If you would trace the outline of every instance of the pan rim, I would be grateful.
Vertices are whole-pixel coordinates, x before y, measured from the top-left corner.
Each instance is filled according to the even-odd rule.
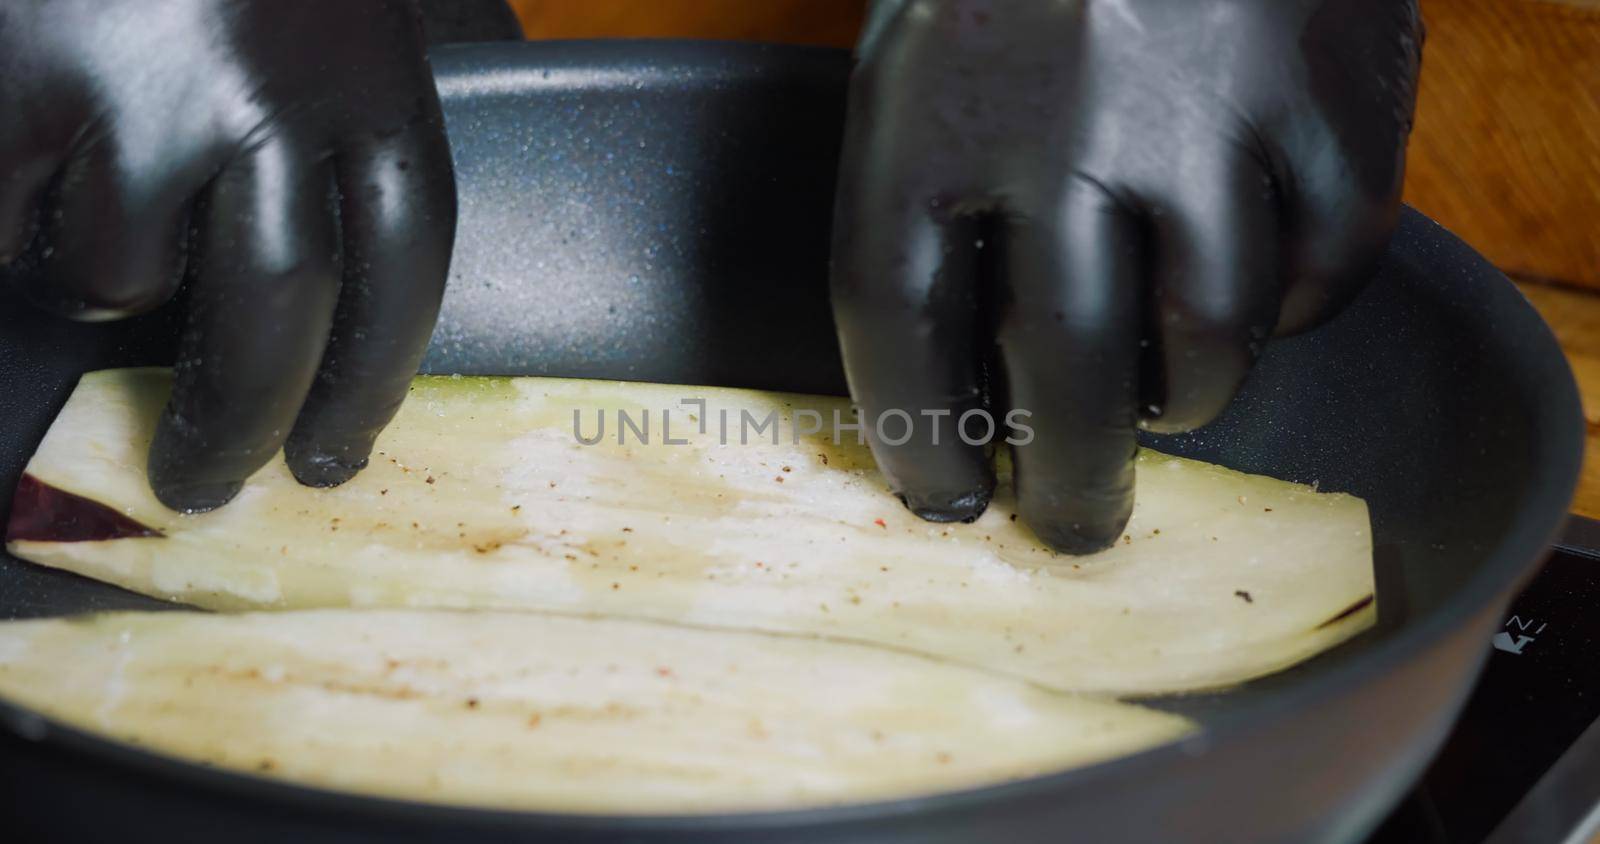
[[[1217,716],[1195,735],[1119,758],[1017,782],[909,798],[808,809],[696,815],[596,815],[525,811],[400,800],[295,784],[234,771],[208,767],[66,725],[0,698],[0,724],[28,741],[55,741],[77,752],[187,786],[265,802],[400,821],[413,820],[471,828],[676,833],[750,831],[823,827],[845,823],[884,822],[934,809],[948,811],[1025,799],[1101,782],[1145,778],[1177,760],[1266,729],[1313,701],[1326,701],[1390,675],[1423,652],[1443,642],[1492,609],[1503,610],[1512,589],[1532,575],[1563,522],[1580,473],[1585,436],[1581,406],[1571,370],[1549,329],[1524,299],[1511,316],[1537,324],[1526,342],[1550,347],[1542,373],[1552,385],[1528,411],[1538,419],[1534,427],[1550,435],[1538,445],[1536,492],[1524,502],[1495,546],[1482,551],[1483,561],[1461,587],[1430,612],[1412,619],[1353,659]],[[1405,222],[1438,239],[1436,249],[1465,256],[1477,282],[1502,288],[1496,296],[1519,296],[1511,282],[1476,252],[1433,221],[1408,208]],[[708,47],[729,58],[758,61],[780,68],[788,65],[771,57],[789,53],[836,54],[832,49],[717,42],[673,42],[685,44],[684,68],[703,68],[704,56],[690,64],[689,47]],[[540,47],[547,51],[591,49],[594,42],[560,42]],[[527,45],[495,45],[494,50],[525,49]]]

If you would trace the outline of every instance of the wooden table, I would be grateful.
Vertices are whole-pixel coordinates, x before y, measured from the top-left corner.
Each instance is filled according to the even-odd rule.
[[[1588,428],[1587,447],[1581,480],[1571,508],[1574,513],[1591,518],[1600,518],[1600,294],[1584,290],[1571,289],[1536,283],[1521,283],[1520,287],[1550,325],[1567,353],[1581,392]]]

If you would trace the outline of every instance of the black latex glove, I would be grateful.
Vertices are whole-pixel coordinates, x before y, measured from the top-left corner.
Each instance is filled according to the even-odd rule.
[[[459,43],[479,43],[493,41],[519,41],[523,39],[523,30],[515,13],[505,0],[419,0],[428,45],[439,45]]]
[[[1085,554],[1117,539],[1131,511],[1137,425],[1172,433],[1204,425],[1225,409],[1269,336],[1305,330],[1346,304],[1371,274],[1396,224],[1420,56],[1421,24],[1412,0],[887,0],[878,5],[860,49],[853,81],[835,231],[833,300],[852,390],[868,422],[894,408],[918,417],[914,438],[897,447],[872,437],[877,462],[910,508],[931,521],[968,520],[982,513],[995,486],[988,453],[957,438],[956,419],[989,400],[985,362],[996,351],[994,419],[1015,408],[1032,412],[1033,443],[1013,448],[1020,512],[1043,541],[1062,551]],[[885,429],[896,440],[906,426],[895,417]],[[953,411],[931,425],[923,410]],[[969,434],[979,440],[985,427],[974,419]]]
[[[176,390],[158,426],[148,463],[157,497],[176,510],[201,511],[225,503],[282,445],[299,480],[319,487],[341,483],[365,465],[374,439],[400,406],[436,319],[452,244],[456,209],[451,162],[415,7],[403,0],[3,0],[0,8],[0,276],[47,309],[81,320],[115,319],[147,311],[170,299],[187,275],[193,295],[176,370]]]

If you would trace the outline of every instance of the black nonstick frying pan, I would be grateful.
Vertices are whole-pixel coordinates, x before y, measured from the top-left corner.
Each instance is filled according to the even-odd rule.
[[[714,817],[614,819],[484,812],[398,803],[309,790],[161,759],[0,704],[0,835],[15,841],[74,835],[250,840],[484,838],[641,841],[1334,841],[1359,839],[1412,782],[1443,738],[1478,672],[1503,609],[1560,524],[1579,469],[1584,429],[1572,377],[1554,338],[1513,286],[1473,251],[1421,215],[1408,211],[1379,276],[1349,312],[1313,334],[1273,344],[1226,417],[1200,432],[1150,442],[1164,450],[1364,496],[1372,507],[1381,618],[1376,630],[1295,670],[1225,694],[1154,701],[1199,717],[1206,729],[1182,743],[1056,776],[946,796],[819,811]],[[430,372],[561,375],[843,393],[844,383],[826,300],[828,226],[848,59],[836,51],[737,45],[608,42],[483,45],[442,49],[434,55],[461,183],[462,219],[450,291],[426,366]],[[57,322],[0,293],[0,515],[21,468],[81,371],[171,359],[175,310],[112,326]],[[162,605],[100,584],[0,558],[0,618]]]

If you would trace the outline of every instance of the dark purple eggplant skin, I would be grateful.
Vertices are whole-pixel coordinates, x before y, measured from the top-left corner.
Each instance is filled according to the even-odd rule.
[[[20,478],[15,494],[6,532],[6,541],[69,542],[104,541],[131,538],[160,538],[165,534],[94,500],[56,488],[31,475],[25,474]]]

